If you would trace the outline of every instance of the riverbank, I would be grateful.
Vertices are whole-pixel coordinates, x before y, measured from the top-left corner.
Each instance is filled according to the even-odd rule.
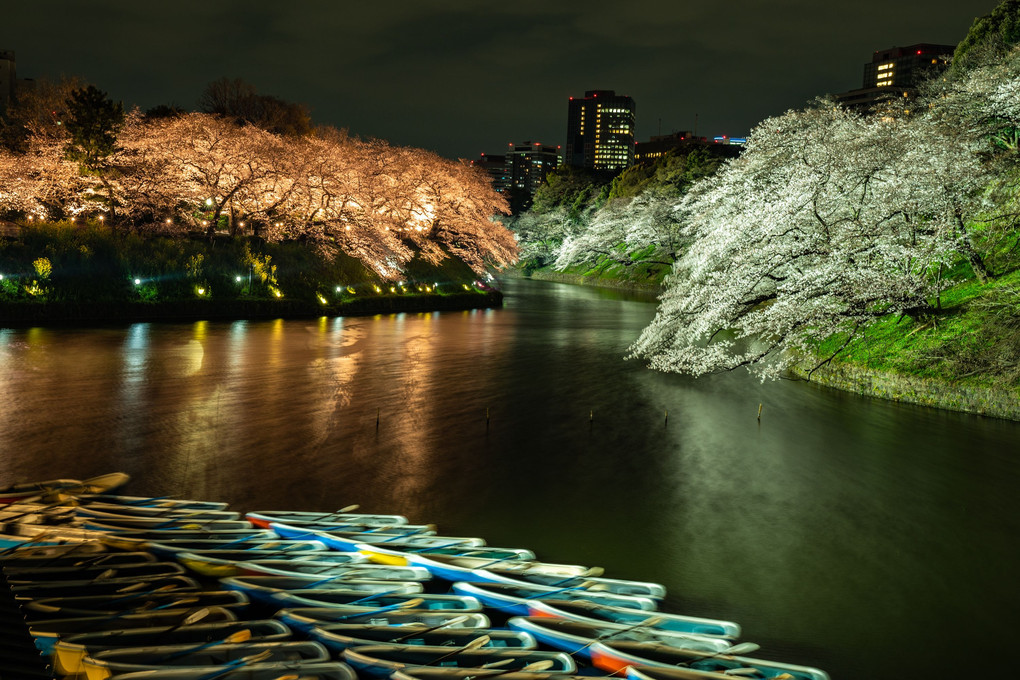
[[[573,267],[564,271],[558,271],[548,267],[526,270],[518,267],[508,269],[500,274],[501,277],[528,278],[535,280],[555,282],[646,293],[658,293],[661,289],[661,283],[666,271],[642,269],[636,278],[631,278],[614,269]]]
[[[814,372],[810,378],[810,382],[864,396],[874,397],[893,401],[1010,420],[1020,421],[1020,391],[976,385],[968,385],[949,381],[904,374],[845,363],[833,363]],[[807,369],[799,367],[790,371],[795,378],[808,380]]]
[[[1016,363],[1008,361],[1010,348],[1017,346],[1010,322],[1000,318],[1012,292],[1020,282],[1020,277],[1014,273],[985,286],[969,281],[943,294],[943,316],[936,321],[915,321],[908,318],[883,320],[868,337],[853,343],[835,360],[808,375],[809,371],[820,360],[806,361],[790,371],[791,377],[859,395],[991,417],[1020,421],[1020,387],[1011,373],[1001,369]],[[527,272],[515,268],[508,275],[538,280],[642,292],[659,292],[662,278],[626,279],[617,270],[608,273],[597,268],[559,272],[546,267]]]
[[[499,291],[492,291],[444,295],[394,295],[367,297],[322,305],[299,300],[218,300],[214,299],[158,302],[94,302],[0,303],[0,326],[48,323],[70,323],[211,320],[298,318],[315,318],[323,316],[360,316],[399,313],[423,313],[439,311],[456,311],[502,307],[503,294]]]

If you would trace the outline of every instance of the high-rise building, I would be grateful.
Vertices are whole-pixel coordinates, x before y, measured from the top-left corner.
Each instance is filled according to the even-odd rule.
[[[612,90],[587,90],[583,98],[569,98],[567,137],[565,152],[565,164],[596,170],[619,171],[632,165],[634,158],[635,102],[631,97],[617,94]]]
[[[15,52],[8,50],[0,50],[0,112],[4,111],[15,96],[16,72]]]
[[[489,177],[493,187],[498,193],[505,193],[508,187],[508,180],[505,155],[497,152],[489,154],[481,153],[479,158],[467,162],[472,167],[476,167],[484,171]]]
[[[509,144],[505,157],[505,174],[507,178],[507,196],[513,214],[517,214],[529,208],[535,192],[544,181],[548,173],[556,169],[560,162],[560,146],[543,145],[538,142],[527,141],[520,144]]]
[[[651,136],[650,140],[645,142],[637,142],[635,146],[635,163],[646,163],[653,162],[671,152],[686,154],[698,148],[708,149],[711,154],[721,158],[734,158],[738,156],[746,139],[742,137],[732,137],[724,135],[711,138],[694,136],[692,131],[679,131],[666,135]]]
[[[880,102],[909,98],[916,94],[917,88],[928,78],[947,67],[955,46],[923,43],[902,47],[894,47],[874,52],[872,61],[865,64],[862,87],[836,96],[837,101],[848,107],[871,108]]]

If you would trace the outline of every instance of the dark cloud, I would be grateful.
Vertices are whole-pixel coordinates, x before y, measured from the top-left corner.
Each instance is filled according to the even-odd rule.
[[[219,0],[142,3],[123,0],[22,2],[6,9],[0,32],[0,48],[16,50],[21,77],[79,75],[128,103],[146,108],[164,102],[192,108],[206,84],[223,76],[251,81],[259,91],[309,105],[317,122],[348,128],[354,133],[432,149],[451,157],[498,151],[508,142],[530,140],[563,144],[567,98],[590,89],[615,89],[636,98],[638,137],[695,126],[703,134],[743,134],[764,117],[801,106],[817,95],[859,87],[863,65],[875,49],[921,42],[956,44],[976,17],[991,12],[996,0],[861,0],[851,3],[825,3],[814,0],[732,0],[728,2],[640,0],[576,2],[525,0],[501,5],[477,0],[361,0],[293,0],[286,2]]]

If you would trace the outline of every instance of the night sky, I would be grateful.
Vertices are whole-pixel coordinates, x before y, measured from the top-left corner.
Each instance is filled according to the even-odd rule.
[[[636,99],[638,139],[697,126],[698,135],[744,135],[762,118],[802,106],[816,95],[861,87],[862,69],[874,50],[922,42],[954,44],[964,37],[974,18],[991,12],[998,0],[716,0],[651,0],[566,2],[551,0],[376,0],[218,0],[157,2],[114,0],[67,1],[17,0],[5,5],[0,30],[0,49],[15,50],[19,78],[79,75],[128,105],[174,104],[192,110],[206,84],[221,77],[242,78],[264,93],[309,106],[314,120],[399,144],[428,148],[451,158],[503,151],[508,142],[536,141],[564,145],[568,97],[593,89],[613,89]]]

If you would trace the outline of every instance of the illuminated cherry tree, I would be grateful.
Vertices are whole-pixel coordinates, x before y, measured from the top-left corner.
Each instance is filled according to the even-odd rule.
[[[763,376],[776,376],[794,360],[798,350],[810,351],[815,342],[835,335],[850,341],[877,319],[890,314],[910,314],[928,308],[931,297],[948,282],[932,274],[958,257],[961,242],[956,219],[957,210],[971,210],[969,186],[956,187],[953,178],[978,172],[972,165],[952,176],[926,180],[945,170],[949,157],[939,152],[939,140],[917,133],[927,122],[909,118],[865,117],[822,101],[816,107],[764,121],[756,128],[743,155],[716,176],[696,186],[675,209],[691,244],[668,278],[657,315],[632,348],[632,356],[644,359],[654,368],[696,375],[750,365]],[[952,192],[952,200],[935,200],[940,190]]]
[[[301,238],[317,244],[326,252],[342,251],[361,260],[388,279],[400,279],[404,265],[416,256],[435,264],[449,256],[459,257],[480,274],[490,267],[501,268],[517,260],[517,246],[511,233],[491,217],[507,211],[506,203],[480,172],[423,150],[393,146],[378,140],[359,140],[327,127],[307,136],[282,136],[228,117],[188,112],[149,120],[136,111],[129,114],[103,178],[81,174],[61,153],[65,140],[51,128],[28,134],[24,151],[0,152],[0,210],[49,219],[83,214],[99,220],[109,215],[110,197],[116,197],[118,225],[144,232],[171,233],[199,230],[211,235],[225,226],[229,233],[253,233],[270,240]]]

